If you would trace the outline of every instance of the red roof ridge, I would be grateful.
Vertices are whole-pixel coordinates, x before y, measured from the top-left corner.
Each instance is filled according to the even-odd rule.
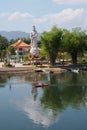
[[[19,40],[11,45],[11,46],[15,47],[20,46],[30,46],[30,45],[24,42],[20,39],[21,40]]]

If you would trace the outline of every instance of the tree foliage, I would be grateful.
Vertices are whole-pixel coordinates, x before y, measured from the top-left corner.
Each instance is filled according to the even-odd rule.
[[[77,63],[77,58],[79,53],[83,53],[86,48],[87,38],[87,36],[84,30],[83,32],[81,29],[76,28],[74,29],[70,32],[71,31],[64,31],[64,34],[62,38],[62,44],[63,42],[62,47],[62,49],[70,54],[72,59],[72,63],[75,64]]]
[[[8,41],[5,37],[1,36],[0,37],[0,50],[3,50],[7,48],[8,46]]]
[[[8,46],[7,51],[9,53],[12,55],[15,55],[15,48],[12,46]]]
[[[0,54],[1,62],[2,60],[6,55],[6,49],[8,46],[8,40],[4,37],[0,35]]]
[[[55,65],[55,62],[58,52],[61,42],[62,33],[61,29],[60,29],[55,26],[52,26],[54,27],[50,30],[52,31],[47,32],[43,32],[41,36],[41,39],[40,39],[42,51],[44,51],[45,54],[49,57],[50,63],[51,65]]]

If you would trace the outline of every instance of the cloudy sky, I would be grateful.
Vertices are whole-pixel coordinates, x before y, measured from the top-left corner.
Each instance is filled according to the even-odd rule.
[[[75,27],[80,27],[84,29],[86,29],[87,27],[87,0],[0,0],[0,31],[4,30],[7,31],[14,31],[18,30],[21,31],[30,32],[32,28],[33,25],[35,25],[37,29],[38,33],[39,32],[47,31],[51,29],[53,25],[57,25],[58,27],[63,28],[71,29]]]

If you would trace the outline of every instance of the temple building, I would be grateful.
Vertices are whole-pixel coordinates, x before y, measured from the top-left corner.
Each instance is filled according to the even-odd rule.
[[[26,43],[21,40],[18,40],[18,41],[10,45],[13,46],[15,49],[15,51],[17,55],[22,55],[26,54],[30,52],[30,48],[31,46],[30,45]]]

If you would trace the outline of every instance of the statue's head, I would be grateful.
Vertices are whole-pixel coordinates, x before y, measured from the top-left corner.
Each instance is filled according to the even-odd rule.
[[[35,25],[33,25],[33,31],[37,30],[35,29]]]

